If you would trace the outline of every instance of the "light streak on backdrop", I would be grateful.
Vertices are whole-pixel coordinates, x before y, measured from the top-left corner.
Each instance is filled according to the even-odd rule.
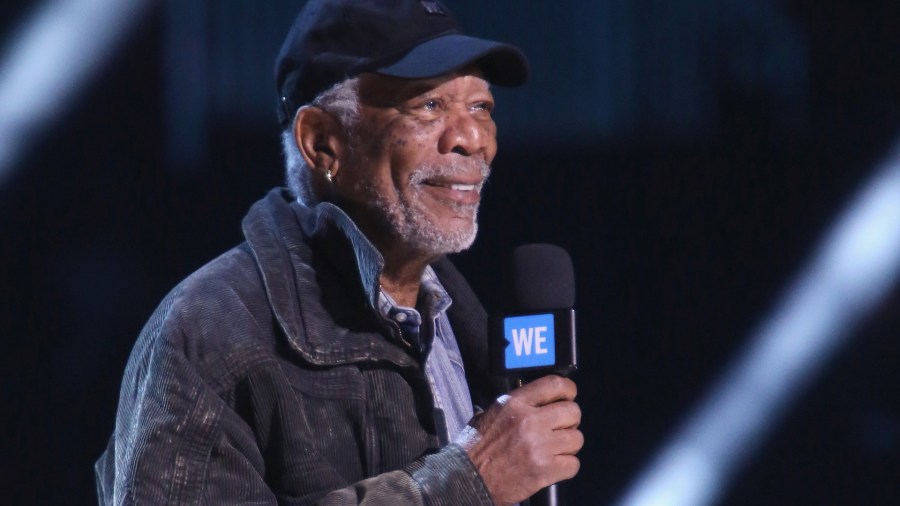
[[[706,399],[638,478],[617,506],[701,506],[713,504],[743,460],[749,456],[791,398],[812,378],[823,363],[849,337],[850,329],[891,289],[900,268],[900,147],[899,143],[824,241],[813,261],[790,288],[773,313],[753,337],[748,348]]]
[[[42,130],[65,109],[71,99],[115,47],[144,10],[154,0],[52,0],[45,3],[21,26],[0,60],[0,186],[10,173],[19,156]]]

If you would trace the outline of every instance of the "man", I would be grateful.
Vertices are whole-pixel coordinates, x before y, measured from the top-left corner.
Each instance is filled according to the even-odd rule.
[[[410,0],[311,1],[300,14],[279,55],[276,72],[290,192],[275,190],[252,208],[242,224],[247,241],[190,276],[167,296],[140,335],[125,372],[115,433],[96,469],[101,503],[248,504],[513,504],[524,500],[541,488],[576,474],[579,464],[575,454],[583,444],[573,382],[553,375],[510,392],[486,373],[486,316],[475,295],[444,255],[467,248],[476,237],[476,209],[497,148],[489,82],[518,86],[528,74],[524,56],[511,46],[465,36],[439,2]]]

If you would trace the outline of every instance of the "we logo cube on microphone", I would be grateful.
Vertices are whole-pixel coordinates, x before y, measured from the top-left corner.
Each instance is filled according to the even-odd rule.
[[[553,314],[540,314],[534,315],[504,318],[504,334],[506,341],[511,344],[506,347],[505,364],[507,368],[516,369],[531,367],[553,365],[555,361],[555,336]]]
[[[576,369],[576,357],[574,333],[575,323],[574,309],[564,309],[538,313],[495,316],[490,317],[490,334],[493,340],[490,347],[492,373],[502,375],[536,376],[552,373],[567,375]]]

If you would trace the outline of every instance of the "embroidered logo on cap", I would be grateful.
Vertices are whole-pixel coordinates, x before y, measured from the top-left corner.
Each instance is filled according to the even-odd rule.
[[[438,1],[434,0],[419,0],[426,12],[431,15],[446,15],[446,12],[444,8]]]

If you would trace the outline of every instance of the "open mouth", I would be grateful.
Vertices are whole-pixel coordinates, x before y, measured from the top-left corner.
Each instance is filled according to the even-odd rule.
[[[467,184],[451,183],[449,186],[450,189],[460,191],[471,191],[475,190],[478,185],[472,184]]]
[[[470,214],[477,206],[480,200],[480,193],[490,173],[490,166],[477,160],[469,160],[464,163],[460,160],[455,160],[449,163],[438,165],[425,165],[416,169],[410,176],[409,184],[418,191],[422,193],[425,198],[437,204],[450,205],[457,213]]]
[[[480,193],[484,183],[483,179],[476,182],[467,182],[450,180],[438,178],[422,181],[422,186],[432,195],[438,200],[447,201],[460,205],[470,205],[477,204],[480,199]]]
[[[480,193],[480,191],[483,185],[483,181],[476,183],[472,183],[454,182],[434,179],[436,180],[429,180],[423,181],[423,185],[449,189],[455,191],[476,191]]]

